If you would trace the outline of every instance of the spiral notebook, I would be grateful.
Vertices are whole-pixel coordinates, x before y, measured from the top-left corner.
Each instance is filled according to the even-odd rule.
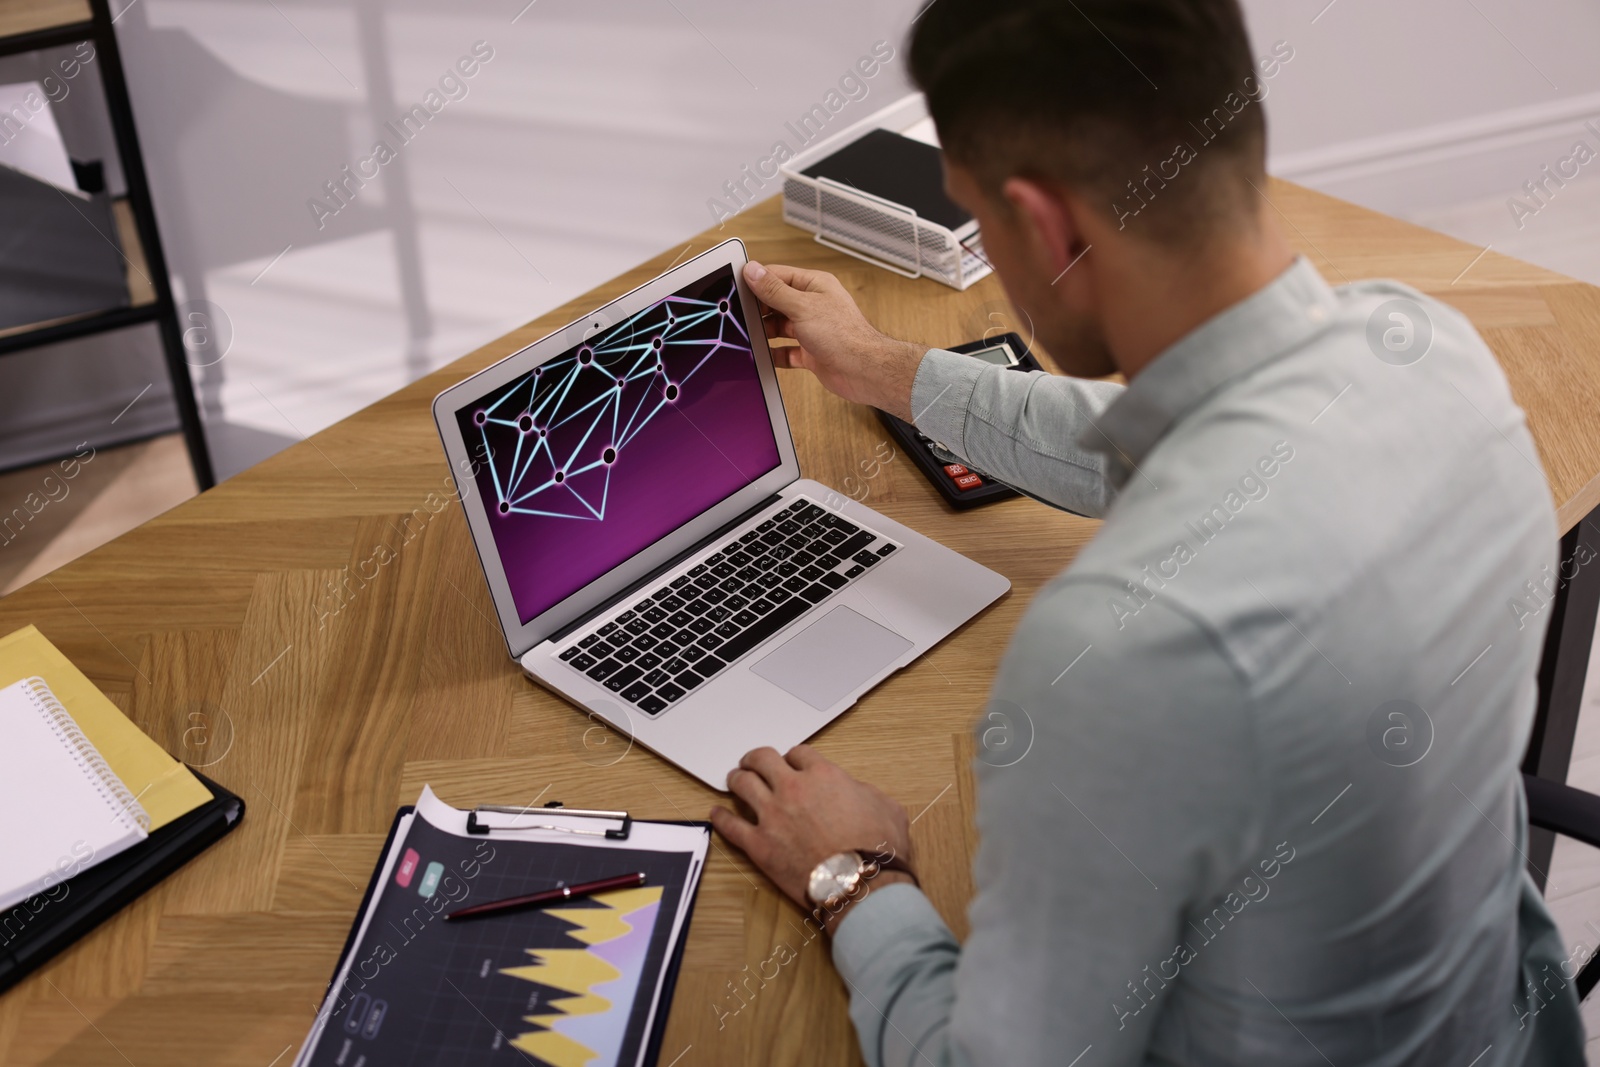
[[[30,676],[0,690],[0,912],[47,890],[146,839],[150,828],[150,816],[88,740],[42,678]]]

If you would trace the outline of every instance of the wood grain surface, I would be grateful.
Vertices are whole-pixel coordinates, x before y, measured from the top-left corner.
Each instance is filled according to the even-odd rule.
[[[1,600],[0,631],[35,623],[158,741],[245,798],[249,813],[236,832],[0,1000],[0,1061],[9,1064],[202,1064],[283,1067],[308,1029],[396,806],[413,801],[424,782],[455,805],[558,798],[572,805],[626,808],[641,817],[704,817],[715,794],[525,681],[506,653],[459,507],[431,508],[448,475],[428,406],[441,389],[730,235],[744,238],[755,258],[834,270],[883,330],[940,346],[1016,325],[995,278],[961,294],[929,280],[906,280],[828,250],[783,223],[770,200],[507,335]],[[964,514],[948,510],[903,455],[863,482],[866,502],[1008,576],[1014,591],[927,655],[873,691],[814,741],[824,753],[887,789],[910,809],[926,887],[938,908],[963,936],[973,847],[971,733],[1002,647],[1033,592],[1071,560],[1098,525],[1019,498]],[[1391,275],[1449,302],[1473,318],[1500,358],[1531,423],[1566,528],[1600,501],[1600,290],[1285,183],[1267,189],[1292,238],[1331,282]],[[663,1045],[662,1065],[846,1063],[858,1060],[844,991],[821,940],[806,942],[797,911],[719,840],[709,863]],[[804,372],[779,374],[804,475],[840,488],[887,438],[871,413],[830,397]],[[783,942],[796,954],[772,979],[732,994]],[[368,580],[336,585],[383,544],[395,557]]]
[[[91,12],[87,0],[0,0],[0,37],[22,34],[91,20]]]

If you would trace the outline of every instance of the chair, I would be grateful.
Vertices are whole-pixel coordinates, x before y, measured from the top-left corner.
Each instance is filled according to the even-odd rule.
[[[1523,774],[1529,823],[1600,849],[1600,797],[1560,783]],[[1581,1002],[1600,981],[1600,950],[1586,962],[1576,978],[1576,987]]]

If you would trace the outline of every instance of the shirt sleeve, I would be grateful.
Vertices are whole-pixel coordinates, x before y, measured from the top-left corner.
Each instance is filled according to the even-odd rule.
[[[1094,1067],[1142,1063],[1165,988],[1179,971],[1173,960],[1191,902],[1209,900],[1223,890],[1259,849],[1253,737],[1247,696],[1233,667],[1196,622],[1158,600],[1119,630],[1106,606],[1113,585],[1070,581],[1047,588],[1030,608],[1002,664],[989,705],[978,725],[977,818],[980,835],[968,940],[961,946],[920,891],[901,883],[871,893],[845,917],[835,935],[834,960],[851,993],[851,1016],[870,1067],[1068,1064],[1092,1046]]]
[[[1106,479],[1106,456],[1078,445],[1079,434],[1091,429],[1101,414],[1126,388],[1115,383],[1068,377],[1041,372],[1021,373],[948,351],[932,349],[923,356],[914,380],[911,404],[916,428],[984,472],[1044,502],[1086,516],[1101,517],[1116,494]]]

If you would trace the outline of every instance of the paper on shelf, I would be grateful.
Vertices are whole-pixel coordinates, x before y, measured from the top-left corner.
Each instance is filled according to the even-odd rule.
[[[71,195],[81,197],[67,150],[43,86],[38,81],[0,85],[0,163],[47,182]]]

